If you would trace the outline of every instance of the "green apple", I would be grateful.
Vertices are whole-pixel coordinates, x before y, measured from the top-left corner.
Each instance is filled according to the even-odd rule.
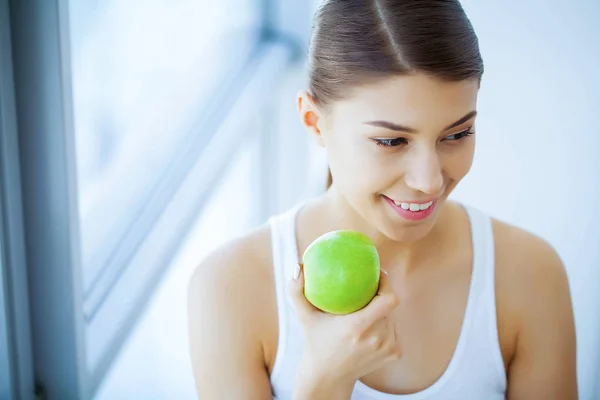
[[[380,272],[380,260],[376,247],[370,238],[362,233],[350,230],[337,230],[325,234],[316,239],[308,246],[303,255],[303,266],[305,286],[304,293],[309,302],[323,311],[333,314],[348,314],[356,311],[364,307],[371,301],[378,291]]]

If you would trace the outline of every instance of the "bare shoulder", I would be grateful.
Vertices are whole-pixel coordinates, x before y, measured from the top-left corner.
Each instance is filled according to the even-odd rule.
[[[193,273],[188,284],[187,303],[190,352],[197,390],[200,398],[267,398],[270,394],[269,376],[271,353],[275,352],[272,343],[276,342],[277,328],[276,303],[271,262],[270,230],[268,226],[263,226],[246,235],[224,244],[207,256]]]
[[[568,285],[566,272],[562,261],[557,252],[550,243],[538,236],[523,229],[501,221],[494,219],[492,221],[495,240],[496,263],[497,269],[496,275],[499,284],[508,290],[513,298],[523,305],[522,300],[546,293],[550,293],[556,289],[564,290]]]
[[[573,312],[569,284],[564,265],[556,251],[547,241],[529,232],[501,221],[493,220],[496,254],[496,295],[500,343],[508,375],[508,399],[521,398],[566,399],[577,398],[576,375],[576,341]]]
[[[271,294],[268,288],[273,287],[272,260],[271,262],[270,230],[268,226],[264,225],[252,231],[245,235],[225,243],[216,249],[203,260],[193,273],[188,286],[188,299],[192,308],[211,307],[219,311],[226,311],[235,315],[247,315],[249,311],[256,318],[262,309],[256,305],[264,305]]]
[[[235,282],[245,282],[240,277],[247,277],[259,275],[263,272],[267,272],[267,268],[264,268],[264,261],[270,262],[270,231],[268,226],[264,225],[244,235],[229,241],[223,244],[210,253],[199,265],[194,272],[190,284],[193,285],[198,284],[202,285],[208,278],[213,283],[235,284]]]

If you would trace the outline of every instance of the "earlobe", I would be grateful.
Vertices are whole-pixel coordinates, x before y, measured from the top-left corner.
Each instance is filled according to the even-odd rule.
[[[314,136],[319,146],[324,146],[324,143],[321,131],[319,127],[320,111],[316,105],[312,96],[306,91],[302,91],[298,93],[297,100],[297,106],[299,115],[302,123],[306,130]]]

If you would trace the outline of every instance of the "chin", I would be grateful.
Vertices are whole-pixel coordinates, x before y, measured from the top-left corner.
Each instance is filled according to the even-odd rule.
[[[383,213],[380,232],[386,236],[391,240],[398,242],[413,242],[421,240],[429,234],[432,230],[439,214],[440,209],[443,204],[443,200],[441,200],[436,204],[436,208],[432,214],[424,220],[418,221],[410,221],[392,213]]]
[[[385,227],[388,229],[382,229],[381,232],[385,234],[390,240],[397,242],[415,242],[420,240],[427,236],[431,231],[433,227],[433,223],[429,222],[429,223],[418,225],[420,226],[399,226]]]

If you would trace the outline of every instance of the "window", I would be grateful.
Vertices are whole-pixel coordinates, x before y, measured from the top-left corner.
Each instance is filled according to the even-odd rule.
[[[207,136],[214,132],[194,126],[217,98],[222,86],[239,72],[257,39],[258,8],[254,0],[216,2],[207,7],[203,1],[187,0],[170,1],[164,0],[114,1],[105,2],[71,1],[69,5],[74,127],[83,287],[87,299],[86,316],[91,318],[145,236],[152,222],[164,210],[170,196],[162,196],[162,201],[147,202],[161,186],[161,179],[176,179],[173,175],[183,176],[188,169],[178,161],[180,157],[199,134]]]
[[[10,18],[14,45],[13,55],[24,201],[25,227],[29,257],[33,341],[36,352],[36,379],[48,397],[91,399],[183,240],[228,166],[252,130],[254,135],[260,133],[251,122],[262,109],[264,94],[273,91],[293,56],[303,51],[293,43],[305,21],[297,27],[283,20],[282,14],[297,17],[306,3],[296,0],[279,4],[266,0],[227,0],[210,3],[204,0],[63,1],[48,0],[32,6],[11,2]]]

